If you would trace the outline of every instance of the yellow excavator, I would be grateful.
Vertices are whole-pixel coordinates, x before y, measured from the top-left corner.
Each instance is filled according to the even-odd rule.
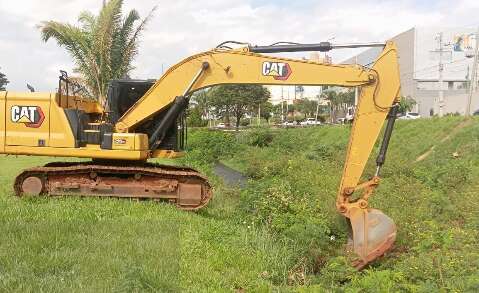
[[[64,73],[60,76],[58,93],[34,93],[0,92],[0,154],[89,158],[91,161],[50,163],[44,166],[27,169],[17,176],[14,185],[15,195],[48,195],[140,198],[167,201],[185,210],[196,210],[205,206],[212,196],[212,189],[206,177],[192,169],[147,163],[147,159],[180,157],[185,146],[186,130],[184,114],[191,96],[195,91],[221,84],[308,85],[331,85],[360,88],[360,97],[356,110],[336,204],[338,212],[349,220],[352,230],[354,252],[360,257],[355,266],[361,267],[382,255],[392,247],[396,236],[395,223],[381,211],[368,207],[368,199],[378,185],[380,169],[384,163],[398,108],[400,84],[396,45],[390,41],[385,43],[353,44],[338,45],[327,42],[314,44],[278,43],[267,46],[253,46],[244,43],[226,42],[212,50],[188,57],[172,67],[158,80],[114,80],[110,83],[105,105],[83,97],[80,88]],[[312,51],[326,52],[333,49],[367,47],[380,45],[384,49],[372,66],[323,64],[318,62],[263,55],[269,53]],[[377,171],[371,179],[360,183],[360,178],[386,119],[387,125],[377,161]]]

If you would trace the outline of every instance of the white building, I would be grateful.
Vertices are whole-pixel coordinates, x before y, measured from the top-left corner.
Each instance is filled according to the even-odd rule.
[[[415,110],[425,117],[439,113],[439,91],[442,85],[444,96],[444,102],[443,113],[465,113],[468,95],[468,86],[472,73],[475,42],[475,28],[431,28],[415,27],[392,38],[398,47],[402,95],[414,98],[417,103]],[[364,65],[371,64],[380,52],[381,48],[371,48],[347,60],[342,63],[358,63]],[[474,93],[471,111],[479,110],[479,93]],[[439,63],[443,63],[443,84],[439,83]]]

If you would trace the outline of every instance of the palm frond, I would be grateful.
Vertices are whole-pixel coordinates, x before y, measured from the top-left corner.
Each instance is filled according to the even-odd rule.
[[[74,71],[82,76],[82,81],[88,88],[90,93],[101,102],[105,98],[108,84],[111,79],[123,77],[132,69],[131,63],[138,50],[138,39],[142,31],[151,17],[156,7],[135,28],[135,24],[142,19],[136,10],[131,10],[124,19],[122,15],[123,0],[109,0],[102,8],[98,16],[86,11],[81,12],[78,18],[78,26],[52,21],[42,22],[39,26],[42,38],[46,42],[53,38],[60,46],[65,48],[73,57],[76,67]]]
[[[97,19],[97,23],[95,29],[93,33],[94,40],[94,44],[97,48],[102,54],[97,57],[101,57],[100,61],[106,62],[104,65],[108,66],[109,62],[110,55],[109,53],[111,49],[112,45],[113,38],[117,30],[121,23],[121,13],[123,1],[121,0],[110,0],[104,7],[101,11]]]
[[[85,57],[89,51],[88,44],[85,38],[85,34],[78,28],[68,24],[63,24],[58,22],[52,21],[48,21],[46,22],[42,22],[40,26],[41,31],[41,35],[44,42],[46,42],[53,37],[61,47],[65,47],[69,53],[73,56],[76,62],[81,63],[77,65],[83,66],[86,64]]]
[[[142,21],[134,31],[127,42],[123,50],[123,60],[122,64],[123,64],[122,70],[125,74],[134,69],[131,64],[131,63],[136,56],[138,52],[138,44],[139,46],[138,40],[141,34],[152,17],[158,6],[155,6],[150,12]]]
[[[82,25],[82,29],[87,32],[92,32],[96,26],[97,18],[95,15],[88,11],[82,11],[78,18],[78,22]]]
[[[101,85],[100,92],[103,97],[105,94],[108,82],[112,75],[111,60],[111,52],[113,44],[113,40],[121,23],[122,15],[122,10],[123,0],[110,0],[102,9],[98,17],[95,29],[92,33],[93,39],[93,45],[96,51],[96,62],[99,71],[98,76],[99,82]]]
[[[130,38],[134,31],[134,25],[136,21],[140,20],[140,16],[136,10],[131,10],[128,15],[124,20],[122,25],[120,29],[114,38],[113,45],[111,53],[111,61],[112,75],[117,78],[118,78],[127,73],[126,67],[124,63],[124,54],[126,46],[128,43]]]

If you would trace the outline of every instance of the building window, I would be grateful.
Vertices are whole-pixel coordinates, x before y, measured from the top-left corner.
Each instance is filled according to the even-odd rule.
[[[453,81],[449,81],[448,84],[448,90],[454,90],[454,82]]]
[[[439,83],[435,81],[420,81],[422,82],[417,82],[417,89],[420,90],[438,90],[439,88]]]

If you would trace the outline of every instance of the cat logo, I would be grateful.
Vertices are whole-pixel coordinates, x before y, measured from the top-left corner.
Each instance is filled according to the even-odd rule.
[[[127,143],[127,140],[124,138],[116,138],[118,139],[114,139],[114,144],[116,144],[123,145]]]
[[[11,118],[12,122],[17,123],[23,123],[26,127],[35,128],[39,128],[42,124],[45,119],[45,116],[41,108],[37,106],[11,106]]]
[[[263,62],[262,70],[262,74],[265,76],[272,76],[276,80],[287,80],[291,74],[293,72],[292,71],[289,64],[288,63],[278,62],[271,62],[265,61],[267,62]]]

